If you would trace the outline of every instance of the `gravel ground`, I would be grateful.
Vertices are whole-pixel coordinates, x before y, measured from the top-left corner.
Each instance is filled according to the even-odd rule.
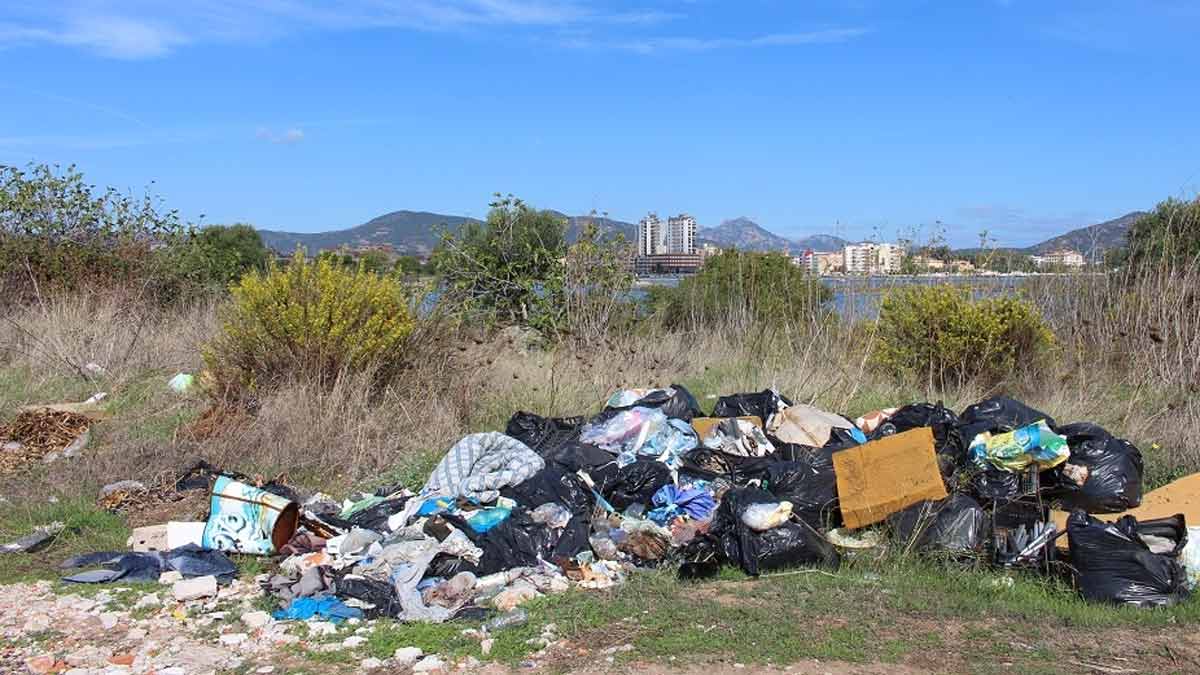
[[[471,659],[453,664],[415,648],[401,649],[386,660],[364,657],[360,652],[374,628],[373,622],[352,620],[340,628],[326,622],[277,622],[253,603],[261,594],[254,584],[235,580],[216,597],[177,604],[168,585],[84,587],[79,594],[61,592],[51,581],[0,586],[0,673],[25,673],[198,675],[209,673],[266,673],[443,672],[457,670],[493,670]],[[336,664],[306,661],[306,654],[341,652]]]

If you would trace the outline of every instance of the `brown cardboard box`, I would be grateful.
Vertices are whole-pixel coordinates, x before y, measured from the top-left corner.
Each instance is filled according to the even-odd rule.
[[[701,418],[693,418],[692,425],[701,441],[722,421],[729,418],[707,417]],[[764,426],[762,420],[756,416],[744,416],[736,419],[747,421],[755,425],[761,429]]]
[[[847,528],[858,528],[882,521],[888,516],[923,500],[939,500],[947,497],[936,458],[932,430],[926,426],[835,453],[833,459],[836,474],[841,512]]]

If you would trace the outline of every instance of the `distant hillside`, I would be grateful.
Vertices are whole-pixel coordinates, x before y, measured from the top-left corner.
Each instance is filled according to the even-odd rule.
[[[353,248],[371,245],[389,244],[399,253],[424,256],[432,252],[439,242],[442,231],[455,232],[465,223],[480,221],[467,217],[433,213],[401,210],[385,214],[353,228],[315,233],[295,233],[267,230],[259,230],[267,247],[282,253],[289,253],[299,245],[304,247],[311,253],[343,247]],[[584,222],[595,220],[605,235],[623,234],[630,243],[636,241],[637,225],[602,217],[572,216],[554,212],[568,221],[568,239],[574,242]]]
[[[398,252],[417,255],[429,254],[440,240],[440,230],[457,231],[464,223],[476,220],[460,216],[401,210],[382,215],[363,224],[349,229],[314,233],[294,233],[266,230],[259,230],[264,242],[269,248],[282,253],[292,252],[298,245],[305,247],[310,254],[323,250],[330,250],[345,246],[353,248],[368,245],[391,244]]]
[[[724,247],[735,247],[741,250],[756,251],[776,251],[797,254],[809,249],[822,252],[839,251],[847,242],[840,238],[828,235],[815,235],[797,240],[791,240],[767,230],[748,218],[740,217],[722,222],[719,226],[711,228],[700,228],[697,234],[698,240]]]
[[[1101,259],[1106,250],[1125,246],[1127,233],[1132,224],[1146,213],[1135,211],[1115,219],[1074,230],[1022,250],[1030,254],[1040,254],[1059,249],[1069,249],[1079,251],[1089,260]]]
[[[815,235],[795,240],[794,244],[803,250],[810,249],[817,252],[837,252],[842,250],[849,242],[842,238],[830,235]]]

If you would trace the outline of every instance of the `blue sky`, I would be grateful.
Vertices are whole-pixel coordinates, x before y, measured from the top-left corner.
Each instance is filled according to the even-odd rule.
[[[1200,3],[1191,1],[1025,0],[794,0],[606,2],[587,0],[284,0],[4,1],[0,16],[0,163],[76,163],[92,182],[137,191],[148,185],[188,218],[300,231],[346,228],[393,209],[414,209],[482,216],[492,192],[511,192],[538,206],[582,214],[595,209],[632,222],[648,211],[693,213],[704,226],[743,214],[784,235],[839,234],[848,238],[927,236],[940,227],[953,244],[971,245],[985,228],[1002,244],[1024,244],[1200,190],[1200,51]]]

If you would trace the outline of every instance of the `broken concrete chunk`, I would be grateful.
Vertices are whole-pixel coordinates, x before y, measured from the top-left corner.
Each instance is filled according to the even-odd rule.
[[[176,600],[182,602],[215,596],[217,592],[217,579],[210,575],[175,582],[172,590]]]

